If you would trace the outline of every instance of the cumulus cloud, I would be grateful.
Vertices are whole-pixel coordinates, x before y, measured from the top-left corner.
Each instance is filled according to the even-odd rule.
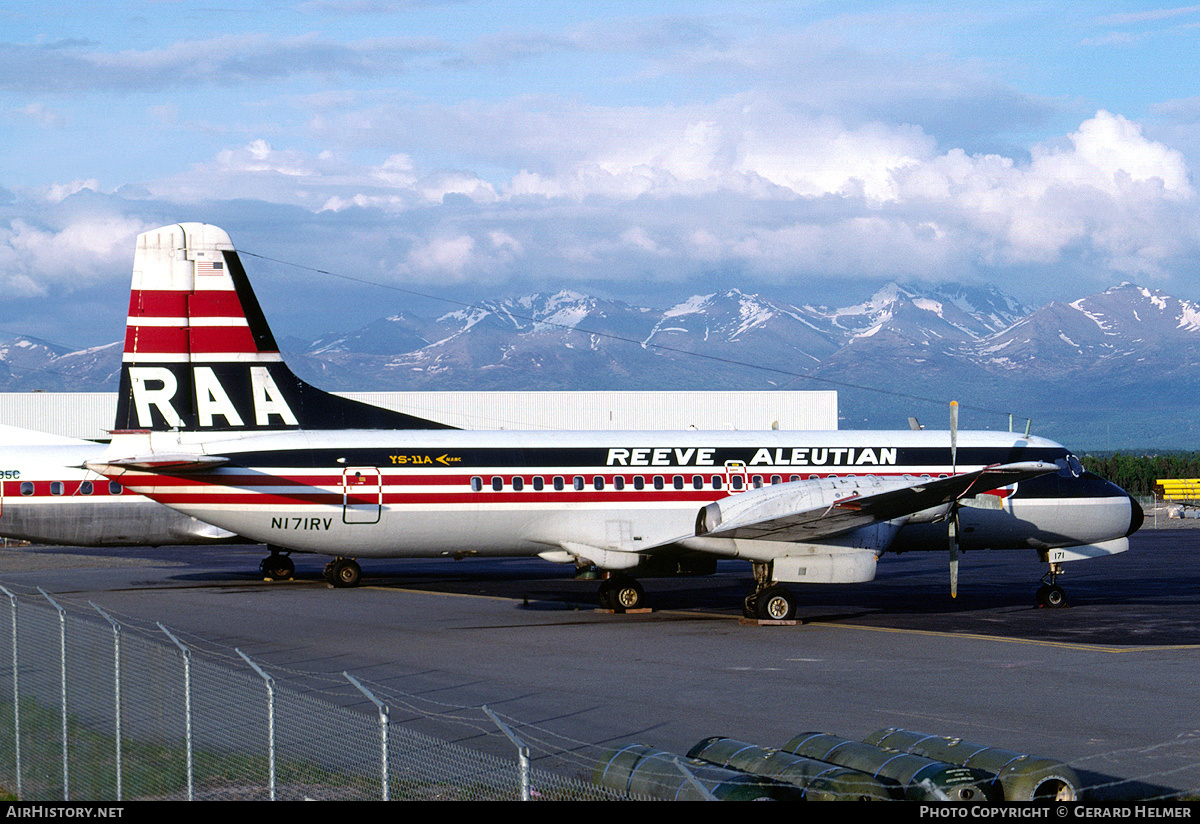
[[[121,271],[126,278],[136,235],[152,227],[141,221],[127,217],[94,215],[75,219],[67,225],[58,227],[37,226],[19,218],[0,228],[0,281],[7,295],[24,297],[41,296],[53,291],[71,291],[111,276],[114,271]]]
[[[872,122],[850,126],[829,117],[811,118],[756,96],[736,96],[707,106],[623,109],[566,107],[556,122],[544,109],[533,117],[549,135],[576,130],[569,144],[543,156],[532,143],[505,176],[426,167],[420,155],[395,151],[374,165],[359,165],[337,152],[308,153],[256,139],[157,187],[159,197],[253,198],[336,214],[355,208],[388,214],[404,228],[391,240],[403,254],[390,271],[423,279],[436,271],[458,280],[470,273],[496,283],[523,267],[550,270],[558,260],[562,279],[635,280],[650,277],[673,282],[719,265],[779,283],[817,273],[827,277],[971,278],[1026,266],[1088,265],[1098,285],[1115,273],[1162,277],[1170,260],[1196,253],[1196,196],[1183,154],[1146,137],[1138,123],[1102,110],[1060,139],[1029,147],[1027,159],[938,148],[936,141],[917,127]],[[530,126],[500,117],[494,125],[506,145],[519,147]],[[498,230],[507,238],[500,256],[492,239]]]

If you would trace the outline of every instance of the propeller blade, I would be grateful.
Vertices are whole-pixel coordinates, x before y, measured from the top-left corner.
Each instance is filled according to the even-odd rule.
[[[950,569],[950,581],[951,597],[956,599],[957,595],[959,552],[957,536],[958,530],[958,518],[957,507],[948,521]]]
[[[956,456],[958,428],[958,416],[959,406],[957,401],[952,401],[950,405],[950,429],[952,468],[956,473]]]

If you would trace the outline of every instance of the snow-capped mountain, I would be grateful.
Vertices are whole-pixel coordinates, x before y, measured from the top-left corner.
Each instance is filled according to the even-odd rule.
[[[1031,311],[994,288],[947,285],[924,287],[889,284],[861,303],[840,307],[798,306],[735,290],[692,297],[666,309],[645,308],[568,291],[484,302],[430,319],[399,312],[347,333],[310,341],[282,340],[289,363],[305,378],[328,389],[506,389],[510,390],[655,389],[837,389],[845,428],[903,426],[911,413],[937,428],[945,425],[936,406],[955,398],[964,405],[964,426],[997,427],[1005,422],[1004,412],[1035,419],[1035,430],[1070,443],[1101,448],[1121,443],[1183,447],[1200,441],[1200,427],[1192,432],[1191,415],[1200,369],[1200,305],[1127,283],[1097,294]],[[115,390],[120,363],[120,344],[68,353],[29,338],[0,341],[0,384],[10,389]]]

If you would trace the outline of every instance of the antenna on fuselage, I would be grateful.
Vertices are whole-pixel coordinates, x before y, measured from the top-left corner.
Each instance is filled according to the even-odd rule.
[[[1027,417],[1027,421],[1024,433],[1024,437],[1028,438],[1030,434],[1032,423],[1032,419]],[[1014,415],[1009,412],[1009,431],[1010,433],[1014,431],[1013,425],[1014,419]]]

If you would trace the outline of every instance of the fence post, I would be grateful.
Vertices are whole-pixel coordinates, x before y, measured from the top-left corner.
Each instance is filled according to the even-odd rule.
[[[9,598],[11,606],[12,628],[12,661],[13,683],[14,739],[16,780],[16,793],[19,800],[23,794],[21,768],[20,724],[19,693],[18,662],[18,639],[17,606],[16,596],[1,585],[0,590]]]
[[[121,701],[121,625],[113,619],[93,602],[89,601],[90,605],[108,621],[113,631],[114,657],[114,722],[116,743],[115,747],[116,789],[117,801],[123,801],[122,730]]]
[[[274,679],[262,669],[239,649],[235,647],[235,652],[240,656],[263,678],[266,685],[268,698],[268,738],[269,772],[269,797],[271,801],[276,801],[276,756],[275,733],[275,700]]]
[[[161,624],[156,622],[158,627],[172,640],[181,651],[184,665],[185,707],[185,731],[187,778],[187,797],[189,801],[194,800],[193,751],[191,716],[191,705],[190,650]]]
[[[371,701],[375,704],[379,712],[381,735],[381,787],[382,800],[386,801],[390,799],[390,794],[388,740],[388,731],[390,720],[388,707],[377,699],[373,694],[356,679],[344,671],[343,675]]]
[[[481,708],[514,745],[518,751],[519,785],[520,796],[522,801],[531,801],[530,782],[530,768],[529,747],[484,704]]]
[[[62,753],[63,801],[69,801],[68,711],[67,696],[65,628],[66,615],[65,610],[54,601],[42,588],[38,586],[38,590],[58,612],[60,625],[60,681]]]

